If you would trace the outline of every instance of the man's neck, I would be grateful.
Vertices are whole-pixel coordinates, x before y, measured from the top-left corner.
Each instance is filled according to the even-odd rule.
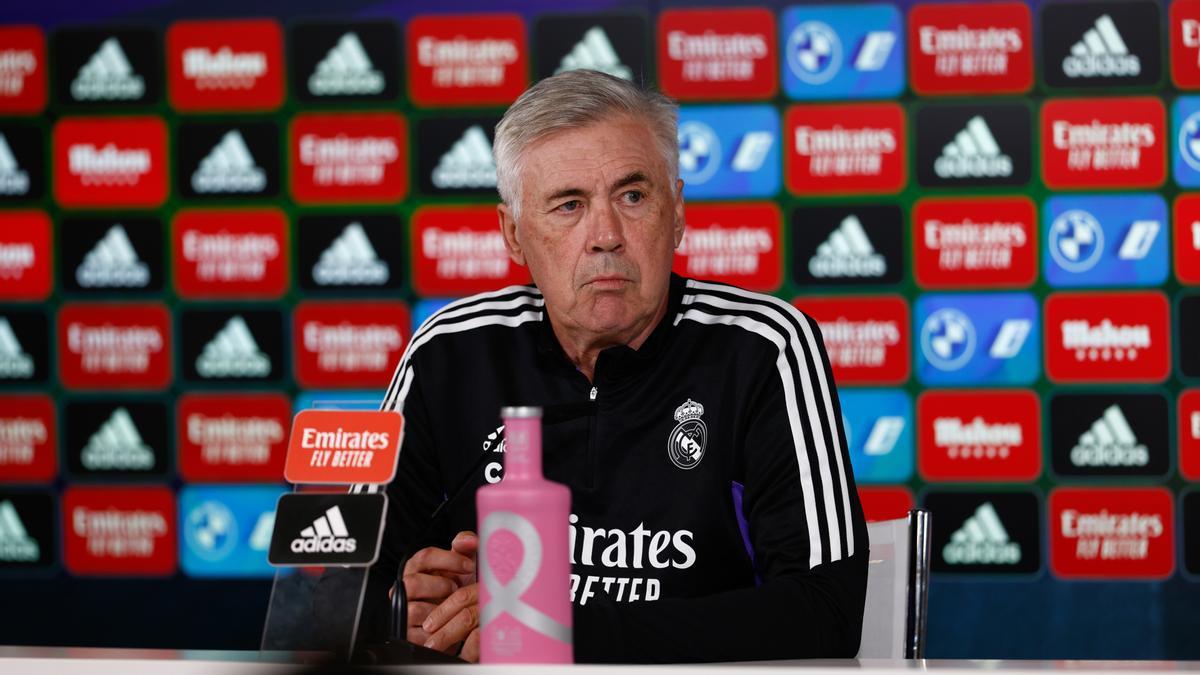
[[[638,350],[658,326],[666,313],[669,301],[669,294],[663,300],[656,312],[643,325],[636,325],[624,332],[605,335],[585,334],[581,331],[573,331],[566,327],[549,312],[547,314],[555,336],[569,361],[586,377],[589,382],[594,382],[595,367],[600,352],[607,348],[619,345],[625,345],[634,350]]]

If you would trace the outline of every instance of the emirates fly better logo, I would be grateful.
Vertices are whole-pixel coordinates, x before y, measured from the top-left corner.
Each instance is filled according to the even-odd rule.
[[[350,115],[304,114],[294,118],[291,130],[292,194],[301,204],[362,201],[373,202],[392,202],[401,200],[407,192],[407,167],[406,124],[403,117],[388,112]]]
[[[782,280],[781,215],[777,206],[770,203],[751,203],[732,206],[693,204],[687,206],[686,214],[687,226],[681,246],[676,250],[674,270],[681,275],[735,284],[752,290],[768,292],[777,289]]]
[[[1028,5],[1022,2],[995,2],[991,3],[972,3],[918,4],[909,12],[909,53],[912,88],[921,94],[1023,93],[1033,84],[1032,21]]]
[[[894,102],[850,105],[799,105],[791,107],[787,112],[788,150],[786,154],[788,188],[797,195],[822,195],[832,193],[873,193],[884,194],[898,192],[906,182],[906,122],[903,108]]]
[[[1032,201],[1023,197],[955,199],[926,198],[917,202],[913,210],[915,275],[918,284],[925,288],[996,287],[1017,287],[1030,285],[1036,277],[1036,210]]]
[[[1072,579],[1164,579],[1174,570],[1174,501],[1167,488],[1060,488],[1052,491],[1049,498],[1050,534],[1050,566],[1056,577]]]
[[[516,99],[528,84],[528,48],[524,20],[518,14],[418,16],[409,22],[407,28],[407,59],[411,97],[418,105],[506,104]]]
[[[420,296],[460,296],[489,290],[508,285],[528,283],[528,272],[510,260],[502,236],[496,225],[494,207],[424,207],[414,214],[412,224],[413,284]]]
[[[1058,99],[1047,101],[1041,109],[1041,132],[1044,181],[1052,190],[1082,188],[1152,188],[1163,184],[1166,168],[1166,144],[1165,109],[1160,98],[1152,97],[1122,97],[1124,98]]]
[[[58,351],[60,363],[60,376],[65,386],[75,389],[162,389],[170,383],[172,371],[171,322],[165,306],[154,304],[67,304],[60,310],[58,320]]]
[[[719,98],[738,99],[771,97],[777,89],[778,65],[775,18],[771,11],[761,8],[737,9],[667,10],[660,14],[658,26],[658,53],[661,83],[664,93],[678,99],[706,99]]]
[[[39,27],[31,26],[5,26],[0,29],[0,112],[19,114],[39,112],[45,105],[47,96],[46,77],[46,56],[45,39]]]
[[[385,387],[407,343],[407,335],[411,322],[408,308],[401,302],[365,302],[357,303],[341,301],[326,303],[309,301],[297,306],[293,319],[293,333],[296,337],[296,378],[305,388],[338,387]]]
[[[836,381],[845,383],[866,384],[900,384],[909,378],[910,366],[909,307],[902,296],[838,296],[834,297],[800,297],[793,302],[797,307],[818,321]]]

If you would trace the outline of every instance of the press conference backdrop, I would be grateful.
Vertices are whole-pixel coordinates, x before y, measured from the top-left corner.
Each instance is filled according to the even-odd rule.
[[[254,648],[273,573],[265,560],[291,413],[310,405],[373,405],[417,324],[448,299],[529,279],[505,257],[494,214],[493,127],[505,106],[538,77],[582,66],[651,83],[681,101],[679,137],[689,225],[675,268],[691,276],[728,281],[792,301],[820,321],[840,389],[854,468],[868,515],[889,518],[920,502],[936,514],[928,655],[935,657],[1200,657],[1192,632],[1200,599],[1200,497],[1190,485],[1200,466],[1200,214],[1200,156],[1200,1],[779,4],[727,7],[674,3],[582,3],[440,1],[435,10],[401,2],[296,3],[267,0],[196,4],[117,0],[85,6],[8,2],[0,14],[0,638],[4,643]]]

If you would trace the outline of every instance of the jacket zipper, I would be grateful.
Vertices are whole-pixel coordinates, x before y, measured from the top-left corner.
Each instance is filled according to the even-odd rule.
[[[588,442],[586,463],[587,465],[587,484],[588,488],[594,487],[596,483],[596,468],[598,464],[596,434],[597,436],[598,410],[593,410],[589,418],[589,425]],[[589,402],[597,406],[598,387],[592,386],[589,393]]]

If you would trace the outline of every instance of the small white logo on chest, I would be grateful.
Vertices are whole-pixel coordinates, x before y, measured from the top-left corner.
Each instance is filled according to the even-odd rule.
[[[678,423],[671,432],[668,441],[668,455],[673,464],[681,469],[688,470],[698,465],[703,458],[707,437],[707,427],[701,418],[704,412],[703,405],[689,399],[675,410],[674,417]]]

